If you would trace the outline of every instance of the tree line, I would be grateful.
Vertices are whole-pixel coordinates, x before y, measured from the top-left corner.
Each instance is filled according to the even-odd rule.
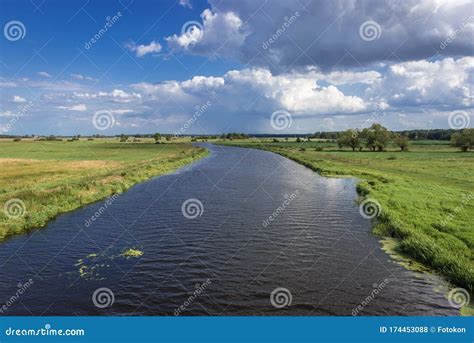
[[[455,134],[458,130],[450,129],[418,129],[416,130],[409,130],[397,131],[399,135],[406,137],[410,140],[442,140],[447,141],[451,140],[453,134]],[[313,134],[309,135],[309,138],[328,139],[338,139],[342,132],[338,131],[330,132],[325,132],[316,132]]]
[[[399,147],[402,152],[408,150],[410,137],[408,134],[401,132],[392,132],[382,125],[376,123],[369,127],[362,130],[356,129],[351,129],[338,133],[337,138],[339,148],[348,147],[354,151],[363,149],[364,145],[372,151],[384,151],[388,144],[392,142]],[[463,152],[474,149],[474,129],[463,129],[465,130],[455,132],[452,134],[450,139],[453,146],[459,147]]]

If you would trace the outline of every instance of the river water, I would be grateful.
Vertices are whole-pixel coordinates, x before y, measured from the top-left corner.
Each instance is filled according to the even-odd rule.
[[[114,199],[99,202],[60,216],[43,229],[9,239],[0,245],[0,307],[5,315],[352,315],[457,315],[459,311],[450,307],[443,294],[436,291],[443,282],[437,277],[406,270],[391,260],[370,232],[371,221],[361,216],[356,202],[355,179],[324,178],[296,163],[273,153],[250,149],[206,145],[211,151],[211,155],[173,174],[162,176],[137,185]],[[140,256],[127,256],[128,248],[144,253]]]

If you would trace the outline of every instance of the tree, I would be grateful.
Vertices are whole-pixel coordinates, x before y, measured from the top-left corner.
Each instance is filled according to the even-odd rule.
[[[162,138],[160,133],[155,133],[154,136],[155,141],[158,142]]]
[[[467,152],[468,150],[472,150],[474,147],[474,129],[465,129],[461,132],[459,132],[452,134],[451,139],[452,145],[456,147],[460,147],[463,152]]]
[[[372,124],[371,128],[365,128],[361,133],[362,138],[366,139],[366,143],[367,147],[373,151],[377,150],[383,152],[390,139],[390,133],[388,129],[379,124]]]
[[[394,143],[402,150],[400,151],[404,151],[408,150],[408,139],[406,136],[398,134],[396,134],[394,138]]]
[[[344,147],[348,147],[352,148],[353,151],[360,146],[360,144],[359,131],[350,129],[340,134],[340,136],[338,140],[338,145],[340,148]]]
[[[123,133],[120,137],[120,142],[126,142],[128,140],[128,136],[124,134]]]

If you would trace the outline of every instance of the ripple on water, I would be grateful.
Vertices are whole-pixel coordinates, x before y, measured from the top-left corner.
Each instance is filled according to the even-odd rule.
[[[460,312],[450,307],[444,295],[432,290],[442,282],[437,278],[425,276],[406,270],[391,261],[378,242],[370,233],[370,222],[360,216],[356,202],[355,180],[320,177],[310,170],[278,155],[258,150],[209,146],[213,155],[173,174],[160,177],[137,185],[119,197],[94,224],[86,229],[82,223],[102,206],[100,202],[58,217],[44,229],[11,239],[1,245],[0,254],[3,286],[0,290],[2,299],[10,298],[19,282],[33,278],[35,283],[22,297],[21,303],[14,303],[5,314],[86,315],[174,315],[177,308],[184,306],[183,315],[351,315],[356,307],[363,304],[360,315],[454,315]],[[144,254],[131,259],[121,258],[111,259],[100,280],[71,277],[71,273],[77,273],[77,261],[85,256],[139,246]],[[92,294],[98,287],[109,287],[116,297],[113,306],[101,310],[94,306],[91,299]],[[278,287],[286,288],[292,295],[292,305],[278,310],[270,303],[270,294]],[[203,213],[193,220],[182,215],[181,205],[189,198],[197,199],[203,203]],[[375,297],[367,299],[384,280],[389,280]],[[196,287],[206,282],[210,284],[195,297]],[[289,203],[280,210],[286,199]],[[297,196],[288,201],[297,190]]]

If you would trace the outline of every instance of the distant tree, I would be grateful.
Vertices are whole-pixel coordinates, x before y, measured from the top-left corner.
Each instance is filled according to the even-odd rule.
[[[366,143],[367,147],[373,151],[377,150],[379,151],[383,151],[387,145],[390,139],[390,133],[388,129],[379,124],[373,124],[370,128],[366,128],[362,131],[360,136],[365,139],[366,139]]]
[[[120,142],[126,142],[128,140],[128,136],[124,134],[123,133],[120,137]]]
[[[154,136],[154,138],[156,142],[160,140],[162,139],[160,138],[162,138],[160,133],[155,133]]]
[[[350,147],[354,152],[360,145],[360,139],[359,135],[360,135],[359,131],[351,129],[348,130],[340,134],[340,136],[338,140],[338,145],[340,148],[345,147]]]
[[[298,138],[297,136],[296,142],[299,143],[302,141],[299,136]]]
[[[400,151],[404,151],[408,150],[408,139],[406,136],[398,134],[395,134],[394,141],[394,143],[402,150]]]
[[[451,137],[451,141],[453,146],[461,148],[462,151],[465,152],[474,148],[474,129],[465,129],[461,132],[458,132],[454,133]]]
[[[172,138],[171,135],[167,135],[165,136],[166,140],[167,141],[171,141]]]

